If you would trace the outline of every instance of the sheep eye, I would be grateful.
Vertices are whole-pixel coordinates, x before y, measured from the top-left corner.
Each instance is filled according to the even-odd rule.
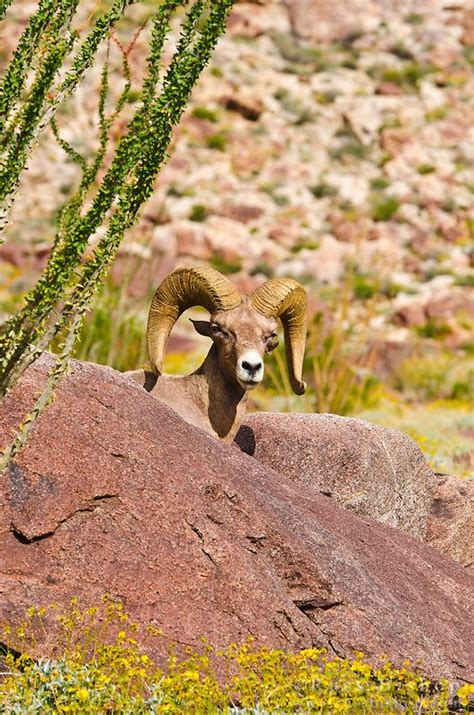
[[[219,335],[227,339],[230,337],[229,333],[225,330],[219,325],[217,324],[213,324],[212,326],[212,330],[215,335]]]

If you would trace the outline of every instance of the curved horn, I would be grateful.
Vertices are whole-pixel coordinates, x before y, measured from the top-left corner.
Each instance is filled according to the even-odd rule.
[[[254,290],[250,297],[251,302],[256,309],[268,317],[280,318],[284,329],[285,347],[288,369],[291,386],[294,392],[299,395],[304,393],[307,385],[302,380],[302,370],[306,338],[307,320],[307,299],[305,290],[298,282],[292,279],[274,279],[266,282]]]
[[[239,293],[229,280],[215,270],[209,267],[196,267],[194,268],[181,268],[174,271],[165,278],[157,289],[152,300],[149,312],[147,326],[147,346],[152,370],[159,376],[162,371],[162,363],[169,335],[178,317],[188,308],[199,305],[204,307],[211,313],[217,310],[230,310],[241,303],[241,297]]]

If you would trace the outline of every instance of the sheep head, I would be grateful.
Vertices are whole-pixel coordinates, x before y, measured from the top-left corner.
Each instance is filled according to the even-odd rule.
[[[181,313],[191,306],[201,305],[211,313],[210,321],[193,321],[195,329],[201,334],[211,338],[216,348],[220,369],[227,378],[247,390],[257,386],[263,378],[263,355],[271,352],[279,344],[276,338],[277,318],[281,319],[284,329],[287,362],[292,389],[299,395],[307,388],[301,377],[306,335],[306,295],[304,290],[297,282],[290,279],[270,280],[259,287],[249,296],[242,297],[228,279],[210,267],[179,268],[165,278],[156,291],[150,309],[147,328],[147,343],[152,370],[160,376],[162,369],[162,363],[167,341],[172,328]]]

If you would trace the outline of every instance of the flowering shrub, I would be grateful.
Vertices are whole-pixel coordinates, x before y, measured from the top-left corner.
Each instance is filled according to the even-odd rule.
[[[4,625],[3,636],[8,645],[5,657],[8,673],[0,681],[0,710],[6,714],[36,715],[50,712],[79,714],[108,713],[141,715],[147,713],[225,713],[232,715],[275,713],[369,713],[448,713],[448,682],[432,683],[405,663],[400,669],[387,662],[374,666],[366,663],[362,653],[356,653],[353,659],[331,658],[321,649],[306,649],[296,653],[256,646],[252,641],[217,651],[203,642],[200,652],[189,649],[179,658],[171,648],[164,671],[145,653],[150,646],[149,639],[165,637],[153,624],[143,628],[131,621],[121,605],[104,597],[101,607],[80,611],[74,598],[67,613],[60,613],[54,604],[47,609],[30,609],[24,623],[16,627]],[[34,648],[38,630],[49,626],[59,633],[54,658],[33,660],[27,651]],[[465,685],[458,690],[453,702],[459,710],[468,706],[474,687]]]

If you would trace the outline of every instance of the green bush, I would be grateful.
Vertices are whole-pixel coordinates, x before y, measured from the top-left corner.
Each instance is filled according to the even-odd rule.
[[[382,190],[389,187],[390,185],[390,181],[385,177],[381,176],[373,179],[370,183],[372,189],[377,190]]]
[[[352,286],[354,297],[360,300],[366,300],[372,298],[379,291],[379,286],[377,282],[366,275],[358,273],[355,273],[353,277]]]
[[[218,121],[218,113],[214,110],[202,106],[198,106],[193,109],[193,115],[197,118],[206,120],[210,121],[214,123]]]
[[[450,334],[451,331],[448,325],[443,321],[438,318],[429,318],[425,323],[417,327],[416,331],[420,337],[429,338],[433,338],[433,339],[445,337],[445,336]]]
[[[310,188],[311,193],[317,198],[331,197],[338,194],[337,188],[322,181],[317,184],[311,187]]]
[[[346,156],[354,157],[360,159],[364,159],[368,153],[368,149],[365,145],[360,142],[356,140],[348,140],[338,148],[330,151],[330,154],[333,159],[340,159]]]
[[[398,209],[400,205],[398,201],[395,197],[389,196],[375,201],[372,210],[372,218],[376,221],[386,221],[392,218]]]
[[[417,87],[418,83],[422,79],[428,74],[434,72],[434,67],[416,62],[416,61],[404,62],[400,67],[386,68],[382,71],[382,80],[393,82],[393,83],[403,87]]]
[[[458,400],[474,401],[474,362],[472,358],[446,352],[439,354],[427,355],[417,354],[402,361],[394,373],[394,386],[403,393],[406,398],[414,401],[425,402],[431,400],[447,400],[451,399]]]
[[[219,255],[216,254],[209,259],[209,264],[216,270],[224,274],[231,274],[238,273],[242,268],[242,264],[240,258],[226,259]]]
[[[208,148],[214,149],[220,151],[225,151],[227,144],[227,138],[225,134],[221,132],[215,133],[206,138],[206,144]]]
[[[421,164],[417,167],[417,171],[420,175],[424,175],[432,173],[436,171],[436,167],[430,164],[424,163],[422,164]]]
[[[209,214],[207,207],[201,204],[194,204],[191,210],[189,217],[191,221],[200,222],[204,222],[207,218]]]

